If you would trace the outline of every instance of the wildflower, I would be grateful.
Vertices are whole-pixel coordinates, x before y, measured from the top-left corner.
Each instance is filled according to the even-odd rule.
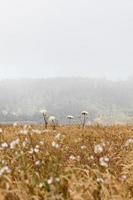
[[[56,177],[58,178],[55,178],[56,183],[57,182],[60,182],[60,178]]]
[[[59,132],[55,137],[55,139],[60,140],[61,134]]]
[[[69,159],[72,160],[76,160],[76,157],[74,155],[70,155]]]
[[[37,153],[39,152],[39,148],[34,148],[34,152]]]
[[[14,122],[13,127],[16,127],[20,124],[18,122]]]
[[[50,116],[49,119],[50,120],[48,120],[51,125],[54,131],[56,128],[56,118],[54,116]]]
[[[42,141],[38,142],[41,144],[39,145],[44,145],[44,142]]]
[[[81,113],[83,117],[83,119],[81,119],[82,126],[84,129],[87,119],[88,112],[86,111],[82,111]]]
[[[100,144],[96,144],[98,145],[95,145],[94,149],[94,153],[97,154],[102,153],[103,152],[103,148]]]
[[[26,129],[24,129],[19,132],[19,133],[23,135],[27,135],[29,131]]]
[[[96,179],[97,183],[104,183],[104,180],[102,178],[98,178]]]
[[[27,142],[25,141],[23,141],[22,146],[25,147],[26,147]]]
[[[35,147],[36,148],[31,148],[29,152],[30,154],[37,153],[39,152],[39,148]]]
[[[47,129],[48,123],[48,114],[47,110],[41,110],[40,112],[43,116],[45,124],[45,129]]]
[[[81,149],[83,149],[83,150],[87,148],[84,144],[83,146],[82,144]]]
[[[79,157],[78,155],[76,158],[77,161],[80,161],[81,159],[80,155]]]
[[[5,142],[1,144],[1,147],[4,148],[8,148],[8,144]]]
[[[70,115],[69,115],[68,114],[67,119],[71,119],[69,120],[74,119],[74,116]]]
[[[53,177],[50,177],[47,181],[47,182],[50,186],[53,182]]]
[[[10,148],[12,149],[16,148],[14,147],[19,144],[20,140],[18,139],[15,140],[10,143]]]
[[[45,110],[40,110],[40,113],[44,115],[45,116],[47,116],[48,113],[47,110],[43,109]]]
[[[124,146],[127,147],[131,144],[133,144],[133,139],[128,139],[125,144]]]
[[[70,115],[67,116],[67,117],[69,125],[70,125],[72,121],[74,118],[74,116]]]
[[[41,164],[40,160],[39,160],[35,162],[35,165],[38,166]]]
[[[57,148],[59,148],[59,144],[54,141],[52,143],[52,147],[59,149]]]
[[[88,115],[88,112],[86,111],[82,111],[81,114],[84,115]]]
[[[5,173],[11,173],[11,169],[7,166],[5,166],[1,168],[0,171],[0,176],[1,176]]]
[[[101,157],[99,160],[99,164],[104,167],[108,167],[109,158],[107,157]]]
[[[44,183],[40,183],[39,186],[39,188],[42,188],[46,185]]]
[[[127,178],[127,176],[126,175],[122,175],[120,178],[120,180],[124,182]]]

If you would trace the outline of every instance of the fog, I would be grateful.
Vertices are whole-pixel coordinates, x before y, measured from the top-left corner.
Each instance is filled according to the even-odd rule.
[[[5,0],[0,2],[0,79],[11,78],[40,78],[66,76],[76,76],[99,77],[103,77],[114,80],[122,79],[126,79],[133,74],[133,61],[132,57],[133,47],[133,0],[114,0],[110,1],[104,0],[98,1],[100,0],[66,0],[68,1],[60,0],[25,0],[21,1],[15,0]]]

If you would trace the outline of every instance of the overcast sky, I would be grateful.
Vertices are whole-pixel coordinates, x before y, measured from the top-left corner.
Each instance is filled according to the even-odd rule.
[[[4,0],[0,2],[0,78],[12,78],[33,77],[31,78],[58,76],[80,76],[103,77],[114,79],[124,79],[133,74],[133,0]]]

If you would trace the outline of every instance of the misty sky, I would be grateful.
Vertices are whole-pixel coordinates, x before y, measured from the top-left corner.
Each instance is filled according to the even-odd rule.
[[[55,76],[77,76],[106,77],[112,79],[124,79],[133,74],[133,0],[52,0],[4,0],[0,2],[0,78],[19,78],[26,77],[39,78]]]

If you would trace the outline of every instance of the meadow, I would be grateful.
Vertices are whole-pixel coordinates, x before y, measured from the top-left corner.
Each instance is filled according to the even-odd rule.
[[[83,128],[76,126],[71,126],[57,127],[55,131],[50,127],[46,130],[43,125],[28,125],[22,126],[16,124],[12,126],[0,126],[0,200],[133,200],[133,126],[125,126],[121,125],[111,126],[104,126],[96,125]]]

